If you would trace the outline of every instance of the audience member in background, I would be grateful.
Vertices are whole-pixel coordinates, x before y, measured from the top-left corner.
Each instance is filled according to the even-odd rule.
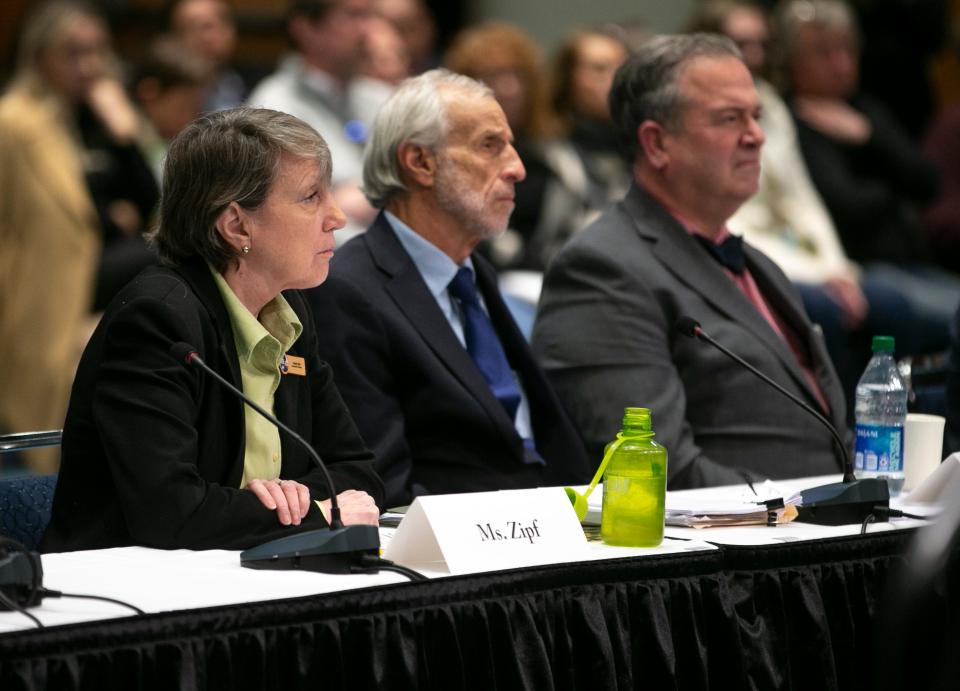
[[[606,25],[605,29],[615,36],[617,36],[626,48],[629,54],[636,52],[654,35],[648,22],[644,19],[640,17],[634,17],[617,21],[616,23]]]
[[[947,371],[945,389],[946,409],[944,413],[946,419],[942,452],[944,457],[953,453],[960,451],[960,308],[959,306],[951,327],[951,345],[946,366]]]
[[[329,488],[308,452],[198,368],[190,367],[171,349],[187,343],[220,375],[298,432],[324,459],[338,491],[343,523],[376,524],[383,492],[369,453],[334,385],[331,368],[316,355],[317,333],[301,290],[325,280],[334,244],[333,234],[345,221],[330,192],[331,156],[322,138],[308,125],[288,115],[272,111],[239,108],[210,114],[193,122],[172,144],[164,171],[162,209],[153,240],[164,265],[144,270],[109,306],[85,350],[77,372],[63,433],[62,462],[43,550],[56,552],[135,545],[166,549],[241,549],[306,529],[323,527],[329,517]]]
[[[248,88],[244,79],[231,65],[237,43],[237,33],[233,9],[227,0],[173,0],[168,9],[168,28],[189,50],[208,61],[212,76],[202,107],[202,111],[212,111],[240,105],[247,96]]]
[[[473,250],[482,239],[504,232],[513,209],[514,185],[524,178],[524,167],[511,144],[512,136],[505,114],[487,87],[464,76],[437,69],[405,82],[384,105],[374,123],[364,165],[364,189],[381,213],[367,232],[339,249],[327,284],[309,292],[317,323],[320,354],[333,365],[338,386],[377,459],[377,468],[386,485],[388,505],[407,504],[417,495],[516,488],[589,482],[590,469],[577,436],[501,298],[494,269]]]
[[[436,25],[433,15],[423,0],[375,0],[375,9],[377,14],[393,24],[405,43],[410,60],[411,74],[415,75],[438,66],[439,62],[436,46]]]
[[[806,318],[801,301],[785,275],[771,260],[727,231],[726,221],[757,189],[763,133],[759,124],[761,105],[750,73],[730,39],[711,34],[654,37],[618,70],[610,95],[611,111],[626,152],[633,158],[634,183],[625,199],[565,245],[547,270],[533,338],[534,349],[594,458],[615,435],[625,406],[650,407],[659,440],[670,451],[669,482],[673,489],[742,482],[745,473],[774,478],[834,473],[841,469],[841,455],[828,431],[803,409],[710,346],[679,334],[674,326],[682,315],[700,321],[705,331],[826,416],[844,433],[845,400],[820,334]]]
[[[858,17],[862,35],[861,82],[865,91],[883,102],[895,115],[914,142],[920,142],[931,121],[936,108],[936,97],[932,76],[931,63],[944,46],[951,24],[951,15],[956,15],[956,4],[948,0],[852,0],[851,5]]]
[[[39,6],[29,17],[21,33],[15,76],[0,105],[0,385],[0,427],[10,433],[62,427],[69,387],[94,303],[94,288],[101,294],[100,303],[150,256],[138,236],[158,197],[153,176],[135,144],[140,121],[113,73],[107,26],[89,6],[73,2],[54,2]],[[56,450],[31,453],[33,468],[49,472],[56,469]],[[133,246],[134,268],[123,267],[126,250]]]
[[[615,71],[628,55],[626,48],[614,34],[593,30],[575,33],[561,47],[555,59],[551,100],[551,105],[560,119],[568,140],[576,152],[588,183],[590,208],[597,213],[613,201],[622,198],[630,183],[630,168],[624,161],[620,144],[611,122],[607,98]]]
[[[938,116],[927,134],[923,148],[925,155],[938,170],[941,180],[940,193],[936,201],[927,208],[923,217],[923,231],[933,256],[938,264],[955,273],[960,273],[960,104],[948,108]]]
[[[555,140],[559,125],[547,106],[548,96],[539,48],[530,37],[513,25],[497,22],[466,29],[455,37],[444,58],[445,66],[452,71],[474,78],[489,86],[504,112],[515,139],[514,146],[524,165],[527,176],[516,184],[516,206],[510,218],[510,228],[482,248],[498,268],[523,268],[542,271],[561,244],[583,226],[588,205],[588,180],[576,154],[570,145]]]
[[[365,60],[361,72],[366,76],[395,86],[411,75],[410,68],[410,60],[406,44],[393,24],[379,16],[374,16],[368,23]]]
[[[136,67],[131,81],[134,98],[145,117],[140,138],[142,147],[159,182],[161,177],[161,166],[170,141],[195,118],[200,114],[211,74],[208,63],[183,45],[180,40],[166,35],[154,41]]]
[[[250,105],[271,108],[297,116],[322,133],[329,145],[336,164],[333,173],[334,194],[350,224],[341,235],[340,242],[362,230],[376,214],[360,190],[363,149],[371,122],[380,105],[390,93],[389,85],[360,75],[365,55],[367,29],[372,15],[372,0],[291,0],[287,22],[288,31],[296,52],[285,58],[275,73],[257,85],[249,99]]]
[[[858,35],[850,7],[836,0],[792,0],[781,7],[778,16],[789,104],[796,118],[799,141],[810,175],[829,211],[848,255],[884,280],[897,286],[909,299],[916,313],[941,325],[940,348],[946,348],[949,324],[960,300],[960,279],[929,264],[918,227],[918,210],[935,198],[938,188],[937,171],[914,146],[885,107],[858,89]]]
[[[871,336],[878,333],[894,335],[901,356],[927,353],[943,348],[944,323],[916,315],[910,303],[896,286],[851,262],[844,252],[833,222],[810,178],[801,153],[792,116],[774,87],[764,79],[770,38],[767,16],[760,6],[748,0],[712,0],[702,5],[691,20],[691,30],[724,33],[738,45],[754,78],[763,111],[761,123],[765,135],[758,192],[740,207],[728,223],[730,230],[740,234],[777,263],[798,288],[811,321],[823,327],[825,341],[847,394],[848,412],[852,412],[854,388],[871,355]]]

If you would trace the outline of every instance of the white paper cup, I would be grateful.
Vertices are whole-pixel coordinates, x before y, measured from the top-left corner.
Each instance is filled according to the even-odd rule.
[[[940,416],[915,413],[908,413],[906,420],[904,435],[904,492],[910,491],[917,486],[938,467],[942,459],[942,450],[945,418]]]

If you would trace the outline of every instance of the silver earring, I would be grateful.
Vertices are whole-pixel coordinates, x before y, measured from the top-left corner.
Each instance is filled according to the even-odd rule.
[[[246,255],[250,253],[251,249],[249,246],[245,245],[243,246],[242,246],[241,250],[244,255]]]

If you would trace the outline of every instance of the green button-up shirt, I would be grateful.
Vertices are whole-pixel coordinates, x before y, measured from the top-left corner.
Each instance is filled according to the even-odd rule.
[[[230,319],[240,366],[243,392],[264,408],[273,413],[274,394],[281,380],[280,364],[285,354],[301,334],[303,327],[297,316],[281,294],[265,305],[258,319],[244,306],[220,274],[211,267],[214,278],[226,306]],[[240,488],[245,488],[251,479],[273,480],[279,478],[282,460],[279,430],[250,407],[245,405],[245,444],[244,467]]]

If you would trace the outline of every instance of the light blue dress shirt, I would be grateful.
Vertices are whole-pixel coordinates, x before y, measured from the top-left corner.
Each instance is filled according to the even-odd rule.
[[[448,286],[460,268],[452,259],[387,210],[384,215],[402,246],[409,255],[460,343],[466,348],[462,314],[458,304],[449,293]],[[521,395],[521,399],[514,422],[518,434],[524,439],[533,439],[528,401],[521,382],[514,372]],[[471,258],[467,256],[463,265],[475,273]],[[487,309],[482,294],[478,291],[481,305],[486,313]]]

